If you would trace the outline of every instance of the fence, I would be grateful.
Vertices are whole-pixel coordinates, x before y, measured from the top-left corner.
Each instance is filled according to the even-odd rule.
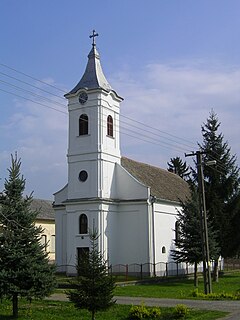
[[[114,275],[123,277],[127,281],[133,277],[139,279],[148,278],[152,276],[163,277],[167,277],[174,276],[179,277],[194,274],[194,265],[186,263],[166,262],[160,262],[155,264],[151,263],[147,263],[139,264],[135,263],[131,264],[125,264],[109,265],[109,273]],[[219,261],[219,269],[228,271],[229,270],[235,270],[240,269],[240,259],[223,259]],[[57,271],[62,272],[66,272],[63,270],[67,270],[67,267],[71,270],[70,273],[75,274],[75,266],[65,265],[67,266],[57,266]],[[198,272],[203,272],[202,264],[198,264]],[[211,270],[213,270],[213,261],[211,264]]]
[[[224,270],[228,271],[235,270],[240,270],[240,259],[225,259],[224,262]]]
[[[127,280],[132,277],[142,279],[152,276],[162,277],[177,276],[189,275],[194,273],[194,266],[186,263],[164,262],[160,262],[155,264],[151,263],[139,264],[133,263],[135,264],[121,264],[110,266],[110,273],[111,273],[117,276],[123,276]],[[202,271],[202,267],[203,266],[199,265],[198,270],[199,272]]]

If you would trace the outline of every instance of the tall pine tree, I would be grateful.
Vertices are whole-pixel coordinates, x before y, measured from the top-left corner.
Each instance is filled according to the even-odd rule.
[[[176,262],[183,262],[195,265],[194,266],[194,286],[197,287],[198,285],[197,272],[198,265],[203,259],[203,251],[201,237],[201,231],[198,194],[195,186],[192,184],[190,185],[191,191],[191,197],[184,202],[181,203],[182,211],[179,211],[177,220],[176,225],[176,229],[175,250],[171,250],[171,255]],[[219,254],[219,249],[216,242],[216,237],[212,229],[212,226],[209,226],[208,231],[210,258],[215,259]]]
[[[203,153],[203,162],[206,163],[207,161],[216,160],[216,166],[212,167],[204,166],[205,191],[206,201],[206,205],[208,213],[208,218],[212,223],[212,225],[217,234],[217,239],[221,250],[220,254],[224,257],[228,257],[233,255],[239,245],[239,243],[233,248],[233,239],[234,221],[237,219],[236,212],[240,213],[240,211],[233,208],[234,202],[239,192],[239,169],[236,164],[236,156],[231,154],[231,150],[227,142],[224,141],[224,137],[222,133],[219,133],[220,122],[218,120],[216,113],[212,110],[210,113],[209,117],[202,127],[203,142],[200,146]],[[239,202],[236,201],[237,206]]]
[[[0,223],[2,226],[2,231],[0,237],[0,298],[5,297],[12,300],[13,310],[13,317],[18,318],[18,301],[19,297],[26,297],[27,299],[38,298],[42,298],[50,294],[55,285],[54,266],[49,264],[48,255],[44,250],[44,246],[40,242],[42,231],[42,227],[35,227],[35,222],[38,212],[30,210],[30,205],[32,200],[32,196],[24,198],[23,194],[25,187],[25,180],[20,174],[21,161],[12,156],[10,169],[8,169],[9,173],[9,179],[5,181],[5,188],[1,198],[0,209]]]

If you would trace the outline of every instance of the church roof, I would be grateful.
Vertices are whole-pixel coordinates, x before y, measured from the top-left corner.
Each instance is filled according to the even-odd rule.
[[[88,62],[84,73],[80,81],[79,82],[66,96],[70,94],[74,94],[80,89],[96,89],[100,88],[105,90],[108,91],[112,90],[110,85],[106,79],[106,78],[102,70],[101,64],[100,61],[100,57],[95,44],[93,44],[90,52],[88,56]]]
[[[182,178],[175,174],[163,169],[147,164],[139,162],[129,159],[125,157],[121,157],[121,165],[134,177],[139,181],[145,185],[151,187],[151,195],[155,196],[159,199],[178,202],[180,200],[184,201],[190,194],[188,184]]]
[[[38,199],[33,198],[31,205],[31,209],[39,211],[39,215],[38,213],[37,219],[50,220],[55,220],[55,214],[52,205],[52,201],[48,200]]]

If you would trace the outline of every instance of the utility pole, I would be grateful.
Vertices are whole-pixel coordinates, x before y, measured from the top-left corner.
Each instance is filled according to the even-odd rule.
[[[198,179],[199,193],[199,204],[200,224],[201,232],[202,248],[203,264],[204,286],[204,290],[205,294],[212,293],[211,269],[210,260],[208,236],[207,216],[206,209],[205,192],[204,183],[203,166],[204,164],[202,160],[202,154],[204,154],[200,151],[196,151],[198,152],[190,154],[185,154],[186,158],[188,156],[196,156],[197,168]]]

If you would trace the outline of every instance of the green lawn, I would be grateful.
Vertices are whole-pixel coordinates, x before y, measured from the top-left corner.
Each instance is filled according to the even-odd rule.
[[[49,301],[43,300],[45,301],[32,302],[31,306],[25,302],[20,302],[19,317],[18,319],[23,320],[64,320],[68,319],[75,320],[90,320],[91,318],[90,313],[84,310],[76,310],[73,305],[69,302],[61,302]],[[116,305],[106,312],[100,312],[96,314],[96,320],[129,320],[128,316],[131,306],[125,305]],[[194,320],[213,320],[225,315],[226,313],[222,312],[212,311],[197,311],[191,310],[190,315],[185,319]],[[3,301],[0,305],[0,320],[11,320],[11,306],[9,302]],[[160,320],[173,320],[172,313],[173,308],[161,308],[162,314]]]
[[[153,297],[154,298],[171,298],[186,299],[193,298],[192,296],[193,290],[194,292],[193,280],[184,279],[175,281],[163,282],[156,284],[134,285],[121,286],[116,288],[115,294],[121,296]],[[234,294],[237,292],[240,292],[240,273],[235,273],[227,274],[219,278],[219,283],[213,283],[213,292],[216,293],[222,293],[222,292]],[[203,279],[200,279],[199,284],[198,291],[204,293]]]
[[[90,314],[84,310],[76,310],[71,302],[39,301],[34,301],[30,304],[20,300],[19,319],[40,320],[64,320],[68,319],[75,320],[84,320],[91,319]],[[192,298],[191,295],[194,289],[192,280],[188,280],[171,281],[152,285],[132,285],[116,288],[115,295],[135,296],[142,297],[175,298]],[[213,291],[216,293],[223,293],[221,292],[234,293],[240,290],[240,273],[236,273],[227,274],[220,278],[218,283],[213,283]],[[129,311],[131,306],[116,305],[106,312],[97,313],[96,318],[98,320],[113,320],[117,319],[122,320],[128,320]],[[187,319],[202,320],[206,320],[217,319],[225,314],[224,312],[208,311],[201,311],[191,310],[191,312]],[[0,320],[11,320],[12,308],[11,303],[4,300],[0,303]],[[162,314],[161,320],[166,320],[173,319],[170,315],[173,309],[171,308],[161,308]],[[203,291],[203,282],[201,279],[199,287],[199,291]]]

